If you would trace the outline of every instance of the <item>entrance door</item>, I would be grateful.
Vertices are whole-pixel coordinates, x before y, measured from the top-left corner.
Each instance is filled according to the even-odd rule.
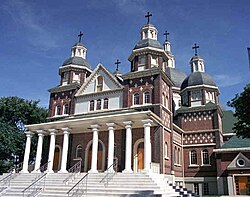
[[[248,181],[248,177],[246,176],[239,176],[238,178],[239,192],[240,195],[247,195],[249,194]]]
[[[144,144],[142,141],[138,146],[137,153],[138,157],[136,158],[138,159],[137,163],[137,167],[138,171],[141,171],[144,167]]]
[[[59,147],[55,147],[54,158],[53,165],[53,169],[54,171],[58,171],[59,169],[59,163],[60,155],[60,151]]]

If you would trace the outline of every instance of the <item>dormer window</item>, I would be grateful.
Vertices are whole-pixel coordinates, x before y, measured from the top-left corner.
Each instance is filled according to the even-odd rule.
[[[96,110],[101,110],[101,99],[98,99],[97,102],[96,106]]]
[[[95,104],[94,100],[91,100],[90,102],[90,106],[89,110],[92,111],[94,111],[94,104]]]
[[[152,56],[151,61],[152,68],[153,67],[158,67],[158,57],[157,56]]]
[[[73,73],[73,82],[80,82],[80,73]]]
[[[97,79],[96,91],[98,92],[103,91],[103,77],[102,76],[98,76]]]
[[[104,101],[103,105],[103,109],[108,109],[108,98],[105,98]]]

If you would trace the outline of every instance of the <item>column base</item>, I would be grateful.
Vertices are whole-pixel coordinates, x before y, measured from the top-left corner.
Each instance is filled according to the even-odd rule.
[[[41,173],[41,171],[39,170],[34,170],[30,173]]]
[[[20,173],[31,173],[27,170],[21,170]]]
[[[148,174],[152,173],[152,170],[150,169],[145,169],[141,170],[141,173],[145,173]]]
[[[98,173],[98,170],[91,170],[93,169],[89,170],[88,173],[92,174],[90,173],[94,174],[92,173]]]
[[[124,173],[133,173],[132,169],[125,169],[121,172]]]
[[[62,170],[58,171],[58,173],[68,173],[68,171],[66,170]]]
[[[106,173],[115,173],[115,170],[113,169],[109,169],[104,172]]]
[[[56,173],[52,170],[46,170],[48,171],[44,171],[47,173]]]

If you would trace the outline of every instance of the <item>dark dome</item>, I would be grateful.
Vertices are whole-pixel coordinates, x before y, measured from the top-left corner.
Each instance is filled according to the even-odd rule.
[[[82,66],[84,66],[90,69],[91,67],[89,63],[84,59],[82,57],[78,57],[74,56],[75,57],[70,57],[69,59],[65,60],[62,66],[64,66],[72,64]]]
[[[137,49],[147,47],[151,47],[161,49],[163,49],[163,47],[157,40],[146,38],[148,39],[144,39],[139,41],[134,48],[135,49]]]
[[[214,81],[211,76],[204,72],[194,72],[190,74],[183,82],[181,86],[181,90],[185,89],[187,87],[198,85],[205,85],[216,86],[215,82]]]
[[[187,77],[185,73],[175,68],[167,67],[166,70],[166,74],[171,80],[174,83],[174,87],[176,87],[180,88],[182,83],[186,77]]]

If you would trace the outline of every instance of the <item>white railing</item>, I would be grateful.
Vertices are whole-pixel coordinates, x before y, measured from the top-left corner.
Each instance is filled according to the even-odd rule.
[[[68,171],[70,173],[68,177],[63,181],[63,183],[68,184],[71,179],[71,181],[75,180],[76,176],[81,172],[81,168],[82,160],[79,160],[76,164],[71,167]]]

